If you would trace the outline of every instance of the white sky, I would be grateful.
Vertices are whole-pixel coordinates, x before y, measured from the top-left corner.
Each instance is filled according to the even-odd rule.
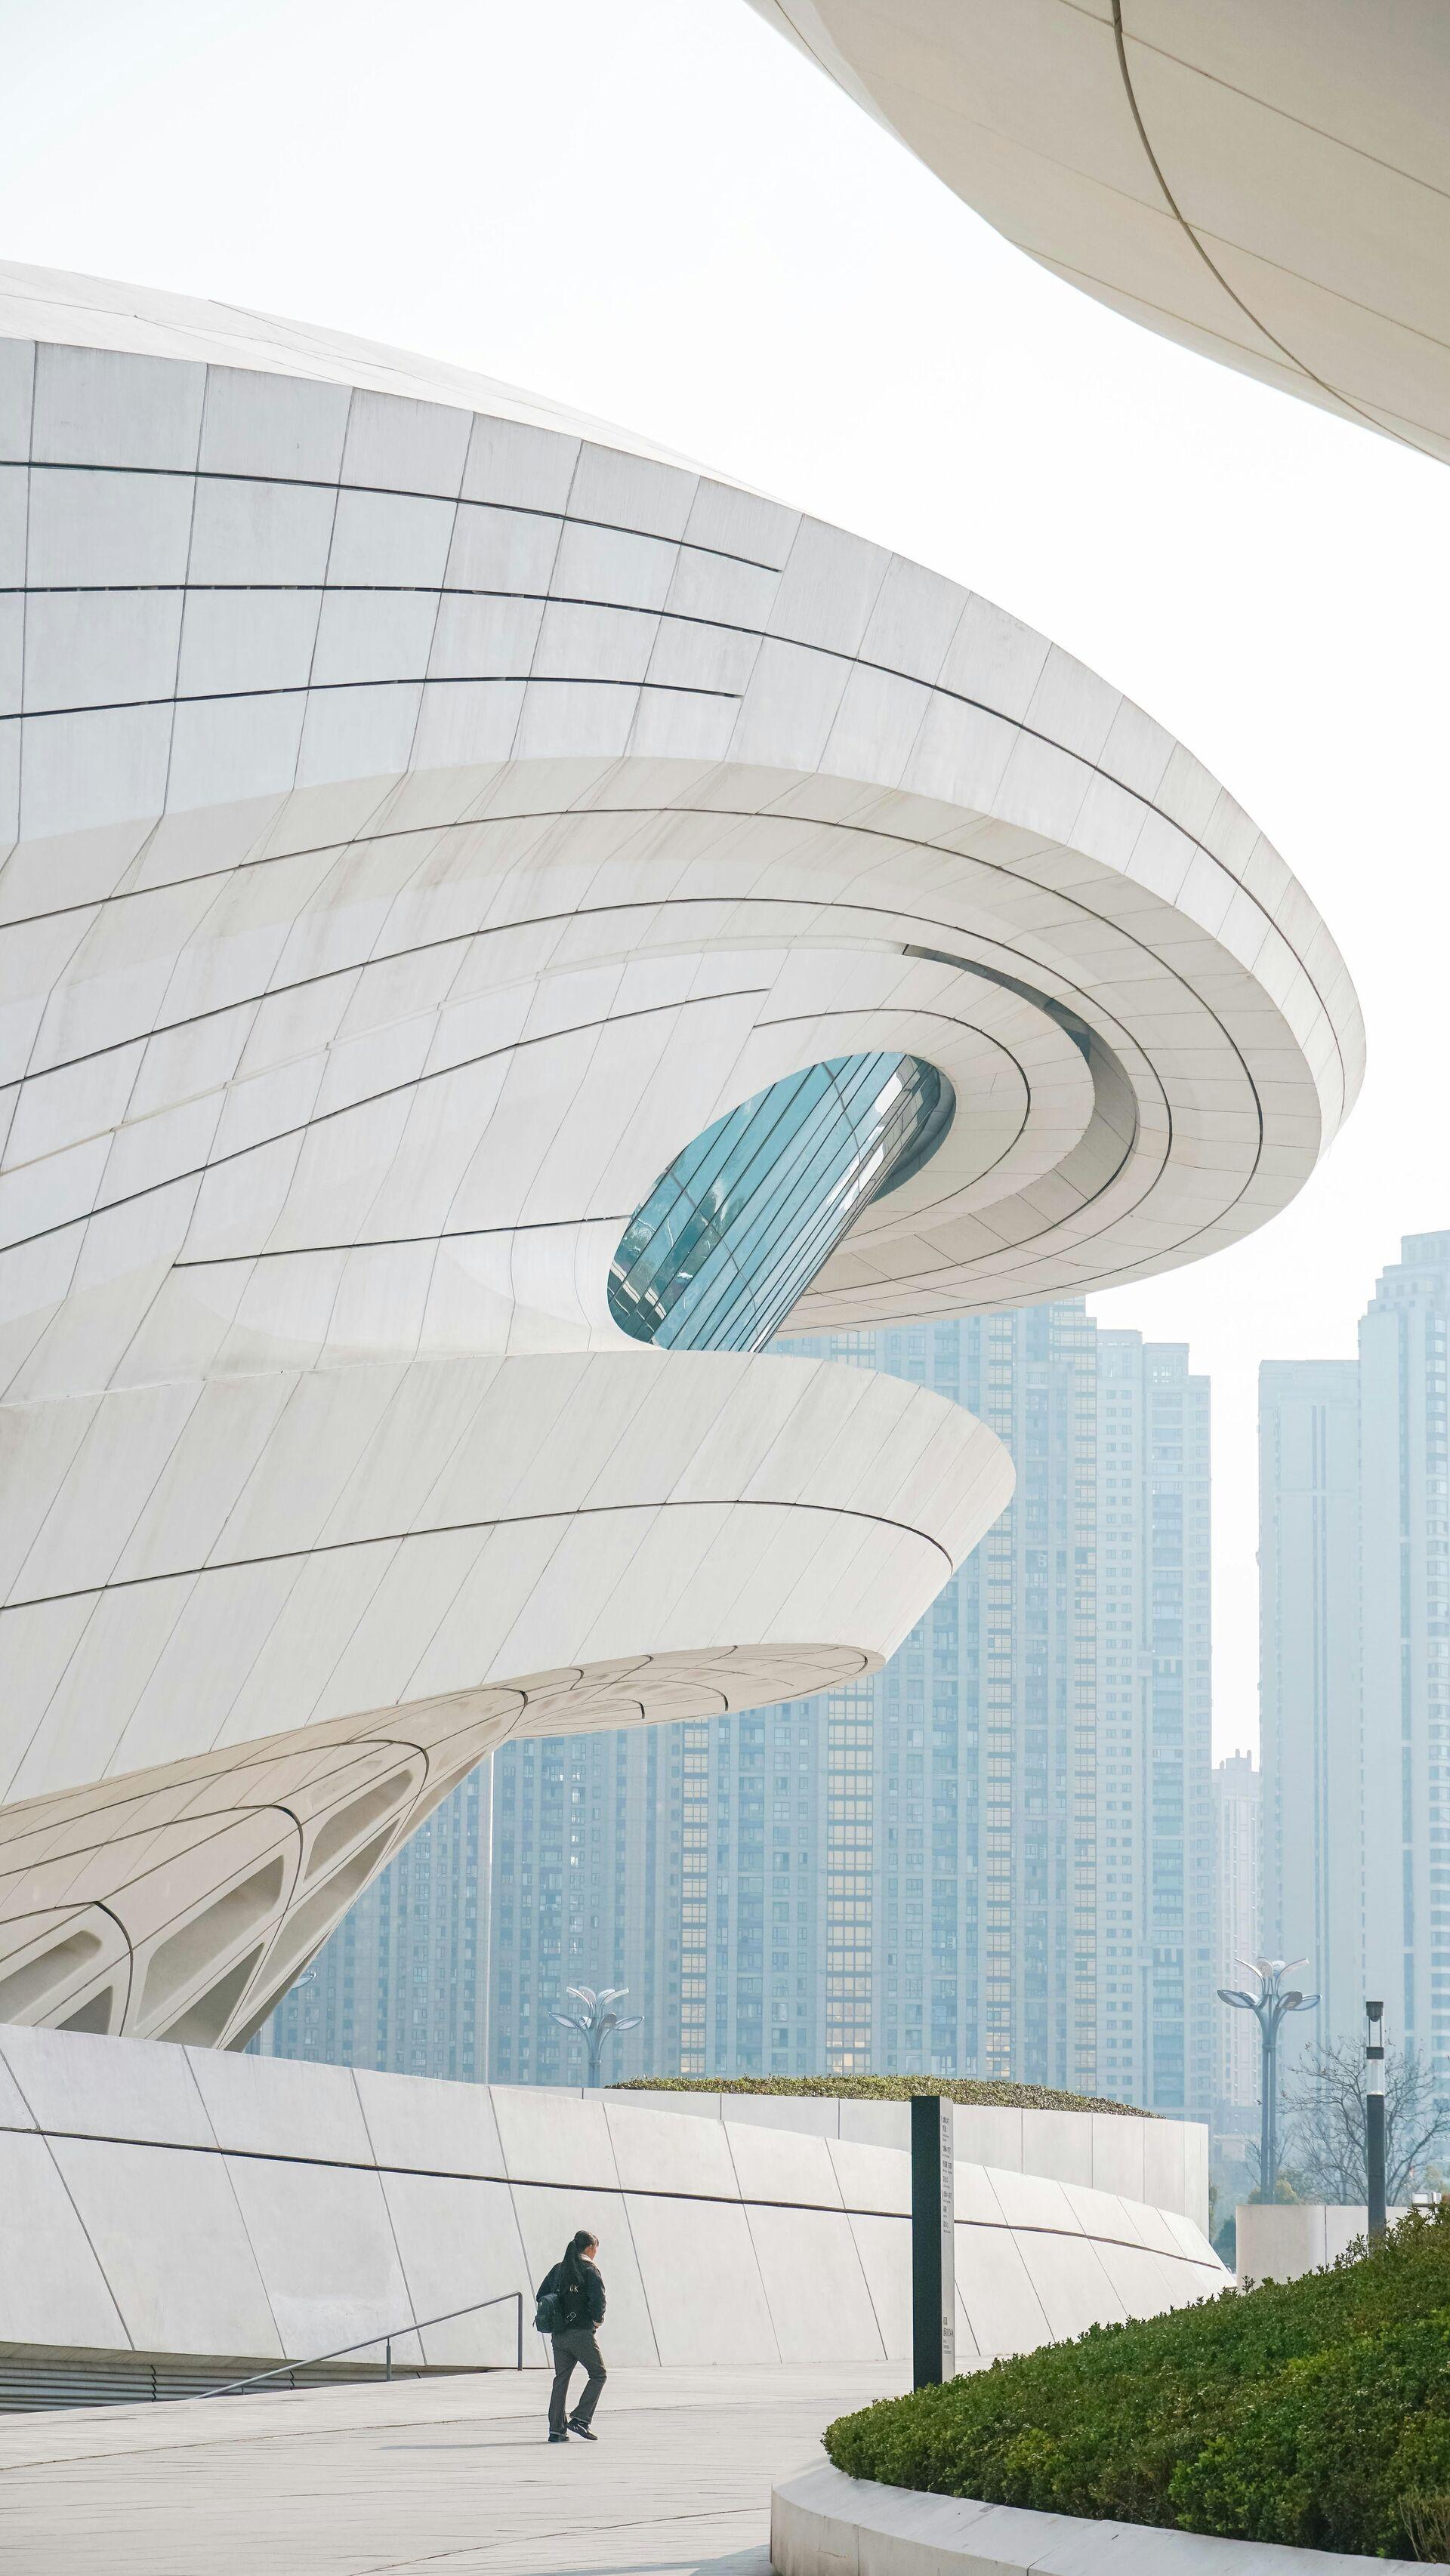
[[[1216,1745],[1256,1740],[1256,1371],[1259,1358],[1352,1353],[1356,1318],[1402,1233],[1450,1224],[1446,1145],[1447,671],[1450,473],[1183,352],[1100,309],[1011,250],[757,20],[742,0],[157,0],[0,0],[0,256],[248,303],[449,357],[612,419],[927,563],[995,598],[1122,686],[1207,761],[1279,845],[1346,950],[1370,1027],[1370,1075],[1357,1114],[1316,1179],[1286,1215],[1234,1253],[1093,1302],[1102,1319],[1188,1343],[1215,1386]]]

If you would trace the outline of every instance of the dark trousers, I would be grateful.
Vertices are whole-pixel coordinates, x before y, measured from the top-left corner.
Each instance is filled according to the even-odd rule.
[[[576,2366],[583,2365],[588,2376],[572,2420],[586,2427],[590,2423],[607,2375],[593,2327],[583,2326],[554,2333],[552,2340],[555,2371],[548,2411],[549,2430],[556,2432],[565,2429],[568,2386]]]

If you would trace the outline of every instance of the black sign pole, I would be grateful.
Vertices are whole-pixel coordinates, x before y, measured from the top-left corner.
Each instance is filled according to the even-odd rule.
[[[1385,2059],[1382,2000],[1366,2000],[1366,2059],[1365,2104],[1367,2184],[1367,2232],[1370,2243],[1381,2241],[1386,2235],[1386,2124]]]
[[[952,2104],[947,2098],[933,2095],[912,2097],[910,2102],[913,2320],[913,2386],[939,2385],[955,2376],[954,2169]]]

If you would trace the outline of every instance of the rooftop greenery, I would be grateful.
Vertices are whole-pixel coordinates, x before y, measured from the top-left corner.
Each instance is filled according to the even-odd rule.
[[[1141,2322],[1109,2327],[837,2420],[824,2441],[835,2466],[858,2478],[1016,2506],[1329,2551],[1445,2560],[1450,2554],[1450,2205],[1412,2214],[1379,2246],[1289,2284],[1266,2284]]]
[[[917,2076],[844,2075],[811,2077],[745,2077],[729,2078],[639,2077],[609,2089],[839,2098],[897,2101],[920,2095],[946,2096],[960,2105],[1034,2109],[1140,2117],[1156,2116],[1117,2101],[1011,2082]]]

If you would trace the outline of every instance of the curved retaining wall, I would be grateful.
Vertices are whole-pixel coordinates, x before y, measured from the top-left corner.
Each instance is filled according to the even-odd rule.
[[[1208,2218],[1208,2130],[1203,2124],[1126,2111],[1094,2113],[989,2104],[954,2105],[954,2147],[957,2161],[1091,2188],[1182,2214],[1204,2235]],[[906,2103],[861,2098],[624,2087],[615,2097],[633,2105],[742,2124],[761,2125],[909,2150],[909,2109]]]
[[[809,2471],[772,2491],[771,2562],[776,2576],[1083,2576],[1111,2565],[1115,2576],[1297,2576],[1344,2576],[1368,2568],[1409,2571],[1411,2563],[1216,2538],[1112,2521],[1080,2519],[854,2481],[830,2466]]]
[[[452,2084],[167,2045],[15,2027],[0,2029],[0,2354],[16,2348],[299,2361],[502,2292],[529,2291],[580,2224],[598,2231],[609,2297],[607,2354],[620,2365],[904,2360],[910,2348],[909,2156],[866,2135],[812,2134],[769,2119],[684,2119],[620,2096]],[[1192,2300],[1228,2281],[1201,2232],[1182,2212],[1047,2174],[958,2162],[958,2350],[966,2362]],[[499,2308],[394,2345],[399,2364],[453,2366],[513,2360],[514,2312]],[[1105,2122],[1082,2117],[1061,2134],[1065,2156],[1078,2159]],[[825,2103],[815,2111],[894,2114],[904,2137],[905,2107]],[[530,2331],[525,2357],[545,2358]]]

